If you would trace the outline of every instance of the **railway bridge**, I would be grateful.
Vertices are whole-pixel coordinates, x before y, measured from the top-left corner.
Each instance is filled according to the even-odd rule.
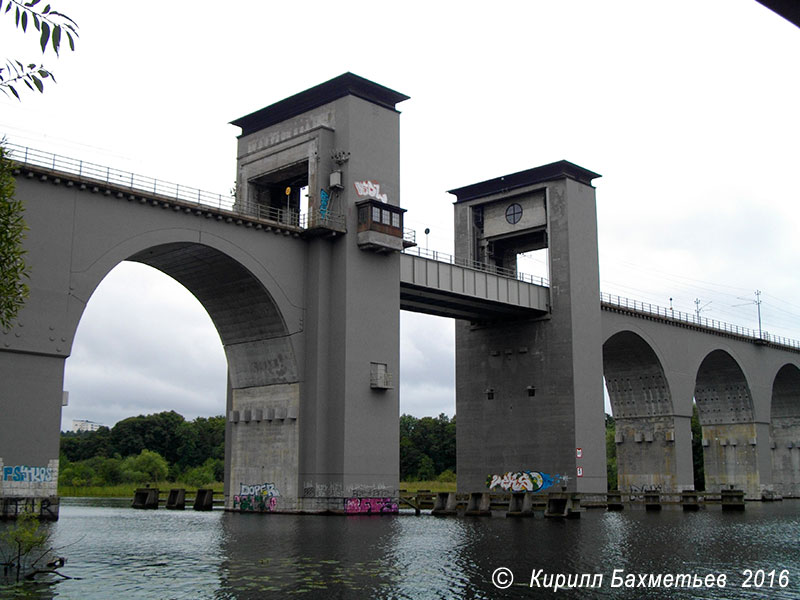
[[[251,495],[270,496],[264,510],[321,512],[398,497],[399,311],[408,310],[455,318],[459,492],[481,491],[496,485],[522,485],[531,492],[558,485],[577,493],[600,494],[607,491],[603,377],[617,421],[618,485],[677,491],[693,488],[690,421],[694,400],[702,421],[707,490],[735,485],[755,499],[765,492],[800,495],[800,347],[795,343],[599,293],[594,173],[564,160],[454,190],[455,257],[420,252],[403,222],[399,183],[399,104],[408,96],[348,73],[234,121],[242,130],[238,143],[236,196],[225,197],[19,147],[10,148],[29,232],[25,241],[31,294],[13,327],[0,333],[0,496],[5,514],[21,505],[53,512],[56,500],[64,365],[86,304],[102,279],[125,259],[150,265],[179,281],[203,304],[219,333],[228,361],[226,452],[226,509],[253,507]],[[547,248],[549,279],[532,279],[517,273],[517,254]]]

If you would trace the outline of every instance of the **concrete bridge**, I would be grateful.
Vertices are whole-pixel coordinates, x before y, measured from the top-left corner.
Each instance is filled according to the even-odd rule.
[[[399,310],[404,309],[457,318],[456,357],[459,492],[515,487],[536,492],[558,484],[574,492],[597,494],[606,492],[603,375],[617,420],[619,486],[656,486],[667,492],[693,488],[690,422],[694,397],[702,420],[707,490],[735,484],[756,499],[765,489],[792,496],[800,494],[800,350],[789,341],[755,338],[748,332],[712,323],[698,323],[653,307],[599,297],[594,178],[600,176],[565,160],[455,190],[455,258],[410,253],[414,236],[404,228],[399,198],[399,114],[394,106],[408,97],[354,75],[346,74],[233,122],[240,127],[236,198],[220,197],[76,161],[15,148],[17,196],[25,202],[31,295],[13,328],[0,334],[0,454],[2,511],[55,504],[64,364],[84,308],[102,279],[124,259],[151,265],[181,282],[205,306],[221,337],[228,362],[226,453],[226,508],[289,511],[346,510],[368,497],[371,506],[397,496],[399,463],[398,414]],[[550,281],[525,279],[516,274],[518,253],[548,248]],[[266,493],[276,500],[258,504],[250,496]],[[301,212],[301,189],[308,189],[308,210]]]

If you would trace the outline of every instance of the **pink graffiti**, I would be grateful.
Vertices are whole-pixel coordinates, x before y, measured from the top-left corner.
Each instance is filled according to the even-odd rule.
[[[398,504],[393,502],[391,498],[354,498],[345,499],[345,513],[350,514],[395,514],[399,512]]]

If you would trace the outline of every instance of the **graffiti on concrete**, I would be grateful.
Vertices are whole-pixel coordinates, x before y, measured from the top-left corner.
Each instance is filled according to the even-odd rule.
[[[276,497],[281,495],[274,483],[265,483],[261,484],[253,484],[255,485],[240,484],[240,488],[239,495],[245,496],[256,495],[271,497]]]
[[[397,489],[385,485],[380,483],[375,483],[371,485],[348,486],[344,486],[340,483],[335,482],[327,483],[316,483],[312,481],[305,481],[303,485],[302,497],[332,498],[348,498],[357,497],[361,498],[370,497],[393,497],[397,495]]]
[[[387,194],[382,194],[380,191],[380,184],[369,180],[365,181],[358,181],[354,182],[357,194],[361,197],[371,197],[376,198],[385,203],[389,202]]]
[[[560,475],[552,475],[536,471],[527,471],[509,472],[502,475],[489,475],[487,478],[487,486],[491,490],[499,488],[505,491],[518,492],[539,492],[547,489],[558,483],[562,483],[565,478]]]
[[[398,504],[393,502],[391,498],[360,498],[354,497],[345,500],[345,513],[350,514],[394,514],[399,513]]]
[[[48,520],[57,520],[59,509],[58,499],[30,497],[0,497],[0,520],[11,519],[17,518],[20,514],[25,513],[37,514],[41,519]]]
[[[328,193],[325,189],[320,189],[320,199],[319,214],[322,219],[326,219],[328,210],[329,201],[330,197]]]
[[[256,495],[234,495],[233,500],[233,506],[234,510],[253,512],[274,512],[277,506],[277,497],[258,494]]]
[[[53,469],[50,467],[34,467],[19,465],[14,466],[3,466],[3,481],[28,482],[40,483],[53,481]]]

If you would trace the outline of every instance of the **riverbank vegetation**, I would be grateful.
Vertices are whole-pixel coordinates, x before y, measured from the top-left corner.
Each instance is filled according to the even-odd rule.
[[[59,478],[59,494],[63,496],[93,496],[132,495],[132,490],[145,484],[164,487],[180,482],[187,488],[208,487],[216,482],[221,485],[224,475],[224,443],[225,417],[198,418],[188,422],[178,413],[171,411],[145,416],[132,417],[119,422],[111,428],[103,427],[94,432],[62,433]]]

